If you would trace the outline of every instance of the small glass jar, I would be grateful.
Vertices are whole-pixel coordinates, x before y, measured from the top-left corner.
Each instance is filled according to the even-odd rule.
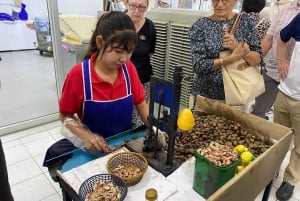
[[[157,201],[157,197],[158,197],[156,189],[152,188],[150,188],[146,190],[145,196],[145,200],[148,201]]]

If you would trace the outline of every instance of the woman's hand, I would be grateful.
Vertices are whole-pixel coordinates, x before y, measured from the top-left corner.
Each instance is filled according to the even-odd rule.
[[[284,80],[286,79],[288,74],[289,68],[289,61],[287,59],[283,58],[278,58],[278,60],[279,74],[281,79]]]
[[[233,50],[237,47],[238,43],[235,38],[233,34],[225,33],[223,37],[223,47],[229,49],[229,50]]]
[[[91,132],[90,133],[90,134],[86,136],[85,137],[84,141],[85,149],[91,152],[101,152],[105,153],[109,152],[109,147],[107,143],[103,137],[99,135],[95,134]]]
[[[232,52],[232,57],[233,55],[236,61],[245,57],[250,53],[250,49],[248,44],[246,43],[238,43],[238,45],[234,48]]]
[[[81,138],[84,142],[84,148],[89,151],[92,152],[101,152],[105,153],[109,152],[109,148],[108,145],[103,137],[92,132],[87,128],[83,125],[81,124],[80,120],[73,117],[72,116],[67,118],[66,116],[61,115],[63,121],[65,126],[74,134]]]

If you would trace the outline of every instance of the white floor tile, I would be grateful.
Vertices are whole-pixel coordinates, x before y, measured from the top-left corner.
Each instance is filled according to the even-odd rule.
[[[31,157],[30,153],[29,153],[24,145],[20,145],[18,146],[6,149],[5,150],[5,154],[6,162],[8,166],[31,158]]]
[[[62,201],[62,197],[55,193],[55,194],[52,195],[46,198],[41,200],[42,201]]]
[[[31,158],[24,161],[8,166],[8,170],[9,178],[10,185],[13,185],[19,183],[37,176],[42,174],[42,171],[32,158]]]
[[[295,186],[293,197],[298,198],[296,199],[300,200],[300,184],[299,184]]]
[[[52,196],[57,193],[56,192],[55,190],[44,175],[43,174],[38,176],[12,186],[12,192],[14,196],[15,201],[40,201],[50,197],[48,196]]]
[[[29,143],[24,144],[28,150],[31,154],[32,156],[36,156],[41,154],[45,154],[48,147],[50,147],[55,141],[52,136],[48,135],[50,136],[48,136],[44,138],[39,139]]]
[[[37,165],[39,166],[43,173],[48,172],[48,168],[43,166],[43,163],[45,155],[44,154],[40,154],[38,155],[33,157]]]
[[[61,189],[58,182],[54,182],[51,178],[49,173],[47,172],[44,173],[45,176],[48,180],[59,195],[62,196]]]
[[[23,137],[20,139],[24,144],[28,143],[32,143],[32,142],[46,138],[50,136],[48,132],[46,131],[42,131],[44,132],[39,132],[31,135],[25,136],[27,137]]]
[[[21,145],[22,145],[22,143],[19,139],[7,141],[5,142],[4,143],[2,138],[1,137],[2,141],[2,145],[4,150],[14,147]]]

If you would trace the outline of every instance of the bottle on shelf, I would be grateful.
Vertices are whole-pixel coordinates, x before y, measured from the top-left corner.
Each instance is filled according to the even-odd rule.
[[[145,197],[145,201],[157,201],[158,196],[157,193],[156,189],[152,188],[150,188],[146,190]]]

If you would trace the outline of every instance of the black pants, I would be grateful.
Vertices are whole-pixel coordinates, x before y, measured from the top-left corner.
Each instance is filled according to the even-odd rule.
[[[8,201],[12,201],[14,200],[12,195],[8,179],[8,175],[7,170],[5,157],[2,145],[1,138],[0,141],[0,192],[1,200]]]

